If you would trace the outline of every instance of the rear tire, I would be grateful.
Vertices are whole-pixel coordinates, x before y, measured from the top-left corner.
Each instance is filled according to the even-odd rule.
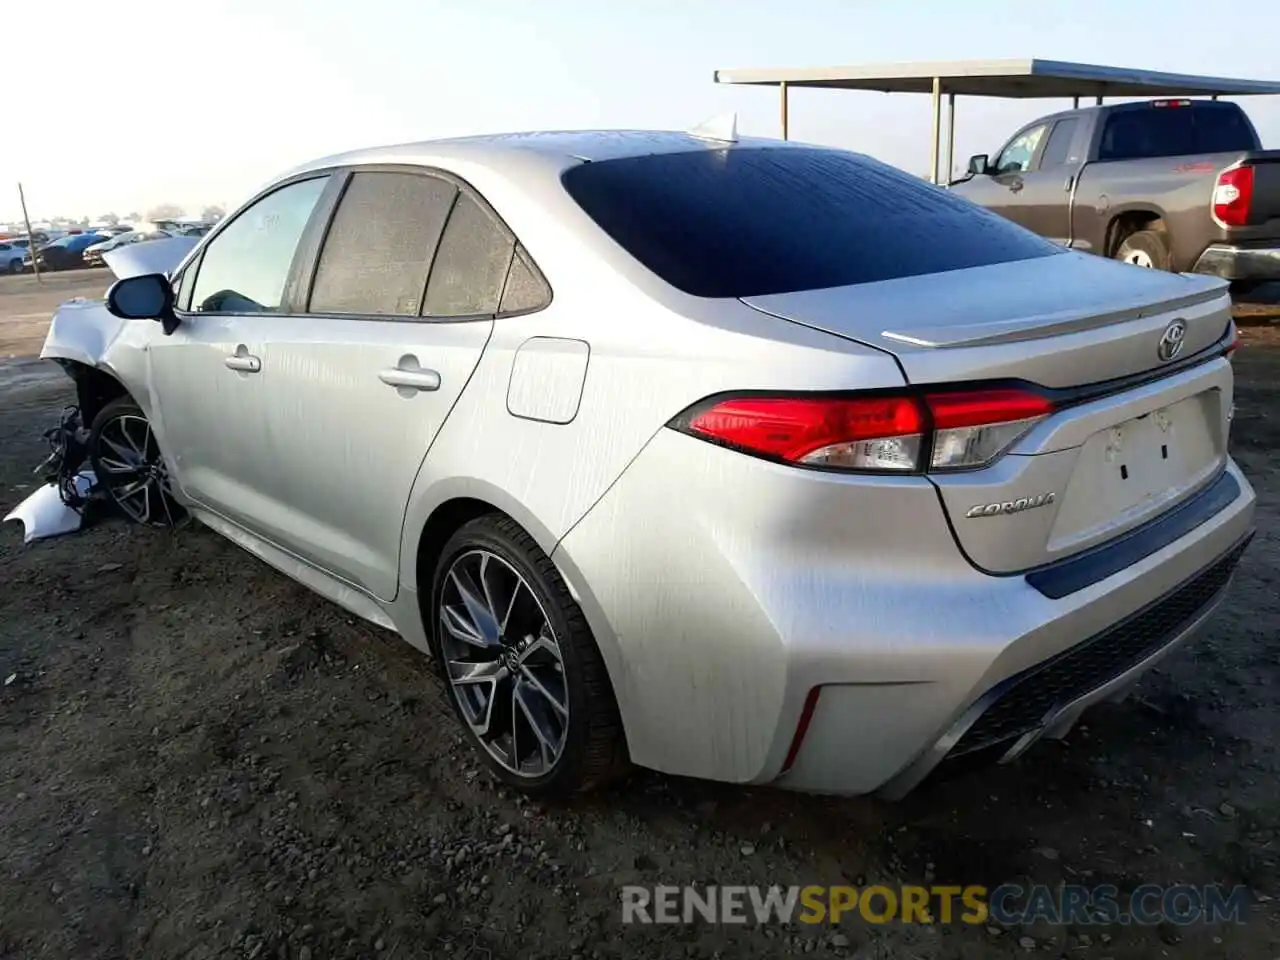
[[[101,409],[91,425],[88,443],[90,461],[97,483],[113,506],[126,517],[140,524],[163,527],[174,526],[186,513],[172,496],[167,468],[145,413],[128,396],[115,399]]]
[[[1168,270],[1171,260],[1169,249],[1164,234],[1151,230],[1143,230],[1132,234],[1125,238],[1116,250],[1115,259],[1137,266],[1153,269]]]
[[[507,786],[534,796],[566,796],[592,790],[625,771],[627,763],[622,726],[606,667],[583,615],[553,563],[528,534],[511,519],[495,512],[465,523],[446,543],[434,573],[427,613],[431,649],[463,729],[494,775]]]

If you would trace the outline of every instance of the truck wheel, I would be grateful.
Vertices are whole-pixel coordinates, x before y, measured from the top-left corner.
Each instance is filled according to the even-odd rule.
[[[1155,269],[1168,270],[1170,263],[1170,254],[1163,234],[1150,230],[1144,230],[1132,234],[1123,240],[1115,254],[1115,259],[1140,267]]]

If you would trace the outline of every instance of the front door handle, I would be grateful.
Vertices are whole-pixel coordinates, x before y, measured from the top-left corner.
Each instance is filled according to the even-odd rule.
[[[385,384],[394,387],[404,395],[410,395],[415,391],[434,391],[439,389],[441,384],[440,375],[437,371],[421,367],[416,357],[411,354],[401,357],[396,367],[383,369],[378,375],[380,381]]]
[[[257,373],[261,371],[262,365],[260,359],[247,353],[247,349],[241,346],[236,353],[224,359],[224,365],[228,368],[236,371],[248,373]]]

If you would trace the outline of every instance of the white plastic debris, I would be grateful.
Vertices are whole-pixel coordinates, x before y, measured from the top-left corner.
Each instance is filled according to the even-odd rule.
[[[16,507],[4,519],[4,523],[15,519],[24,525],[24,543],[80,531],[83,521],[82,515],[64,503],[56,483],[49,483],[35,491]],[[92,471],[84,471],[77,475],[74,481],[76,494],[85,498],[95,481]]]

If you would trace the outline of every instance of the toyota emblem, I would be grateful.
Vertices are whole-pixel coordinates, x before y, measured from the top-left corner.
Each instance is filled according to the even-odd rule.
[[[1186,327],[1185,321],[1178,319],[1170,323],[1163,332],[1159,341],[1157,353],[1160,360],[1164,362],[1173,361],[1181,352],[1185,343]]]

